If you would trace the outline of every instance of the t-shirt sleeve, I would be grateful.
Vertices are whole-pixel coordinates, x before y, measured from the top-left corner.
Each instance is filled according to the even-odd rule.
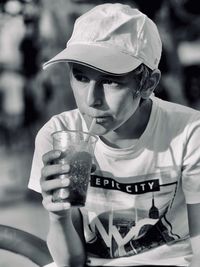
[[[30,175],[30,179],[28,185],[29,188],[35,191],[40,193],[41,191],[40,183],[41,171],[43,167],[43,163],[42,158],[44,154],[53,149],[52,140],[51,134],[56,131],[65,130],[69,129],[74,130],[76,129],[83,130],[83,122],[77,109],[73,110],[72,110],[61,113],[52,117],[39,131],[35,139],[35,148],[33,156],[32,165]]]
[[[40,193],[41,191],[40,183],[41,171],[43,167],[43,163],[42,158],[45,153],[51,150],[52,150],[53,146],[52,147],[51,133],[54,131],[52,126],[52,122],[50,121],[42,127],[38,133],[35,139],[35,148],[33,156],[32,165],[30,175],[30,179],[28,184],[28,188]]]
[[[57,267],[56,263],[54,262],[53,262],[49,264],[42,267]]]
[[[188,128],[187,137],[184,153],[183,158],[182,180],[182,187],[185,195],[186,203],[191,204],[193,204],[200,203],[200,115],[197,116],[190,124]]]

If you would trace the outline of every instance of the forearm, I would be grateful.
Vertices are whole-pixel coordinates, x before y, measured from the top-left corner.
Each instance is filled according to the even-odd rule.
[[[193,256],[191,264],[190,263],[189,267],[199,267],[200,261],[200,235],[193,237],[191,237],[191,243],[193,254]]]
[[[72,223],[71,216],[64,217],[50,216],[50,225],[48,234],[47,239],[47,244],[54,260],[58,267],[68,266],[71,267],[83,267],[86,259],[85,252],[85,248],[83,242],[80,238]],[[71,211],[66,211],[69,212]]]
[[[198,204],[187,204],[188,212],[188,218],[190,233],[191,249],[192,247],[193,256],[191,264],[190,263],[189,267],[199,267],[200,259],[200,203],[196,203]]]
[[[200,261],[200,257],[198,256],[194,256],[191,263],[190,263],[189,267],[199,267]]]

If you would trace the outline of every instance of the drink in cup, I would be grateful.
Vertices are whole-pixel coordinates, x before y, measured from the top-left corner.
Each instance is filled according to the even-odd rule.
[[[53,202],[65,202],[66,200],[70,202],[72,206],[84,206],[85,204],[87,190],[90,177],[91,170],[92,164],[92,159],[94,154],[94,150],[97,139],[97,137],[89,133],[78,131],[67,131],[57,131],[52,134],[53,142],[53,149],[62,151],[60,158],[55,162],[61,164],[70,164],[70,171],[66,176],[65,174],[59,175],[60,179],[64,179],[65,177],[69,177],[70,181],[69,190],[64,188],[56,189],[53,193]]]

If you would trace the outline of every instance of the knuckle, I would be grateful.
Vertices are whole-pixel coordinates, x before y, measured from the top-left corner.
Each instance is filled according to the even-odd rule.
[[[43,207],[47,209],[47,202],[45,198],[43,198],[42,203],[42,205],[45,206]]]
[[[46,175],[46,167],[43,167],[41,170],[41,179],[43,179]]]
[[[43,192],[47,191],[45,190],[45,186],[43,180],[42,182],[41,180],[40,185],[42,192]]]
[[[43,164],[44,163],[48,162],[47,161],[47,153],[45,153],[42,157]]]
[[[63,164],[60,165],[61,171],[65,173],[69,172],[70,168],[69,164],[65,164],[67,163]]]
[[[61,186],[65,187],[69,186],[70,182],[70,179],[66,177],[62,179],[60,179],[60,182]]]

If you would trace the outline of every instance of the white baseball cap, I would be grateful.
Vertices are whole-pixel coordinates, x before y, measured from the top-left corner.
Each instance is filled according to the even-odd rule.
[[[162,45],[157,27],[154,22],[141,12],[138,9],[132,8],[130,6],[117,3],[113,4],[109,3],[96,6],[89,11],[78,18],[75,23],[72,35],[67,44],[65,49],[43,65],[44,69],[52,64],[60,62],[73,62],[85,65],[101,71],[117,75],[123,75],[133,70],[143,63],[151,69],[153,70],[157,68],[161,57]]]

